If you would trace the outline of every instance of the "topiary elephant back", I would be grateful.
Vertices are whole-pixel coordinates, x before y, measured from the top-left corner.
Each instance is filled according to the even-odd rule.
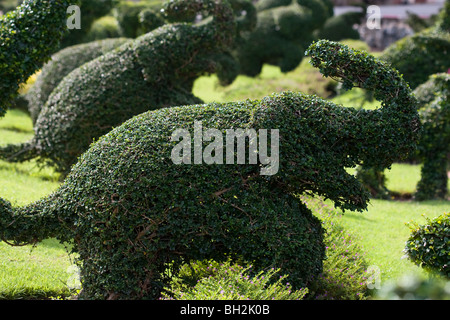
[[[35,82],[28,92],[24,96],[28,104],[28,111],[33,122],[35,123],[42,108],[55,88],[68,74],[82,65],[116,48],[130,40],[126,38],[115,38],[98,41],[95,41],[83,44],[76,45],[65,48],[53,55],[50,61],[44,65]]]
[[[72,244],[73,251],[78,254],[83,288],[80,298],[95,299],[127,299],[158,298],[162,287],[175,275],[181,263],[193,260],[212,259],[219,261],[230,258],[252,264],[257,269],[272,267],[281,268],[281,274],[289,274],[288,281],[296,288],[307,287],[311,280],[320,275],[325,252],[322,224],[298,197],[299,194],[318,194],[330,199],[342,209],[365,210],[370,197],[361,184],[345,169],[366,162],[387,167],[400,155],[413,151],[417,142],[419,125],[416,102],[409,88],[398,73],[366,53],[353,51],[339,43],[320,41],[310,47],[311,62],[325,75],[340,79],[346,87],[359,86],[375,92],[375,97],[383,101],[381,110],[358,110],[341,106],[314,96],[290,92],[271,95],[261,100],[181,106],[149,111],[132,118],[99,139],[81,157],[59,189],[44,199],[24,207],[16,208],[6,201],[0,201],[0,238],[13,245],[36,242],[49,237]],[[256,137],[259,147],[239,153],[239,141],[247,136],[249,146]]]

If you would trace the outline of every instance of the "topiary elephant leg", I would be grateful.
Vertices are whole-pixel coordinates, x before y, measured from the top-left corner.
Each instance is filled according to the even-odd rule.
[[[421,179],[418,183],[415,197],[418,201],[437,199],[445,199],[447,192],[447,183],[448,179],[447,172],[447,154],[445,151],[440,153],[431,153],[424,159],[423,166],[421,170]]]

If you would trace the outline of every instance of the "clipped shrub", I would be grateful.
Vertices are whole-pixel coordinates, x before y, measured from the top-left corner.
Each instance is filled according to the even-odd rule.
[[[76,3],[76,1],[54,0],[27,0],[15,10],[8,13],[0,18],[0,42],[1,46],[0,57],[0,117],[4,115],[8,107],[14,100],[21,85],[42,66],[59,47],[61,39],[66,30],[67,8],[71,3]]]
[[[354,234],[345,229],[341,221],[342,215],[325,204],[321,200],[303,196],[301,199],[313,212],[321,221],[323,226],[326,231],[324,238],[324,243],[326,247],[326,258],[323,263],[323,270],[322,274],[312,281],[308,289],[307,300],[366,300],[372,295],[367,284],[370,279],[369,269],[369,265],[366,259],[364,250],[359,243],[359,238]]]
[[[271,269],[267,271],[260,271],[255,274],[252,272],[251,267],[244,267],[237,264],[233,264],[228,261],[224,263],[218,263],[211,261],[205,269],[202,262],[193,262],[189,265],[185,265],[181,268],[178,276],[179,278],[172,281],[171,286],[166,288],[162,295],[162,299],[189,300],[302,300],[309,290],[307,289],[292,290],[291,285],[285,281],[288,276],[278,274],[280,270]],[[183,277],[192,279],[196,277],[195,285],[191,286],[183,284]],[[193,274],[192,270],[204,275]]]
[[[120,46],[130,40],[125,38],[117,38],[98,41],[72,46],[61,50],[53,55],[51,60],[44,65],[37,77],[35,82],[24,96],[28,103],[28,109],[33,123],[35,123],[42,109],[53,91],[64,78],[71,72],[86,63]]]
[[[450,33],[450,28],[447,27],[450,25],[450,8],[449,1],[447,0],[444,6],[435,25],[411,36],[401,39],[390,46],[382,53],[382,58],[388,62],[400,72],[413,89],[427,81],[429,76],[433,74],[445,72],[450,68]]]
[[[97,58],[76,69],[63,79],[52,93],[41,110],[35,124],[35,135],[30,141],[20,145],[10,145],[0,149],[0,158],[10,161],[23,161],[37,157],[51,165],[65,176],[79,156],[86,150],[93,141],[133,116],[149,110],[176,105],[200,103],[202,101],[191,93],[194,80],[201,75],[214,72],[221,69],[221,60],[217,61],[217,57],[227,52],[232,43],[235,32],[235,24],[232,11],[227,2],[221,2],[214,6],[210,0],[204,2],[170,1],[165,10],[170,15],[190,15],[194,12],[208,12],[214,15],[214,19],[198,26],[186,23],[168,24]],[[231,74],[226,74],[229,82],[233,78]]]
[[[163,1],[142,1],[138,2],[120,1],[118,5],[116,5],[113,11],[114,16],[118,22],[121,36],[129,38],[134,38],[151,31],[165,23],[165,17],[160,14]]]
[[[448,166],[448,158],[450,154],[450,74],[442,73],[431,76],[428,81],[418,87],[414,92],[421,106],[419,110],[419,113],[423,128],[422,134],[418,148],[418,157],[423,164],[421,171],[421,178],[417,185],[415,196],[416,200],[446,199],[448,190],[447,186],[448,178],[447,170]]]
[[[419,225],[413,221],[408,224],[412,232],[406,243],[406,246],[404,250],[408,258],[416,264],[429,271],[441,274],[450,279],[450,213],[444,213],[444,214],[433,219],[426,218],[426,225]]]
[[[347,88],[354,85],[375,91],[375,97],[383,99],[383,109],[372,111],[347,108],[313,96],[289,92],[271,95],[261,100],[171,107],[150,111],[134,117],[100,138],[82,155],[62,185],[53,194],[28,206],[14,207],[7,201],[0,200],[0,238],[13,245],[32,243],[51,237],[70,244],[77,257],[83,289],[79,297],[93,299],[124,299],[157,298],[182,264],[193,260],[238,261],[243,265],[251,264],[256,272],[272,267],[287,275],[294,290],[304,288],[321,273],[325,256],[324,233],[321,222],[298,198],[298,194],[317,194],[329,199],[339,208],[364,211],[369,200],[367,193],[356,179],[344,169],[363,161],[389,165],[398,154],[405,153],[414,148],[417,138],[418,117],[414,99],[407,85],[396,72],[366,53],[353,51],[339,43],[320,41],[310,46],[311,61],[323,74],[342,79]],[[254,129],[279,130],[279,154],[273,135],[267,151],[275,159],[270,165],[260,156],[258,163],[226,164],[220,143],[214,152],[216,163],[175,164],[173,156],[180,144],[173,135],[177,129],[184,129],[183,143],[193,144],[196,121],[201,121],[204,128],[217,129],[215,138],[226,136],[228,130],[241,128]],[[200,146],[205,151],[211,142],[205,139]],[[270,171],[269,165],[277,166],[278,172]],[[234,162],[237,152],[233,148]]]
[[[362,19],[366,16],[365,10],[361,12],[347,12],[337,16],[333,16],[327,19],[323,27],[315,32],[316,38],[321,39],[325,39],[334,41],[338,41],[346,39],[360,39],[360,35],[358,31],[352,27],[356,24],[360,24]]]
[[[425,279],[414,275],[406,275],[395,281],[391,281],[384,285],[382,287],[377,293],[375,297],[376,300],[450,300],[450,282],[440,278],[434,277]]]
[[[112,16],[104,16],[94,21],[85,39],[88,42],[112,38],[118,38],[121,36],[119,26],[117,20]]]
[[[315,0],[301,1],[293,0],[289,1],[279,0],[272,0],[268,1],[259,1],[256,6],[257,10],[257,23],[253,30],[241,34],[235,52],[236,56],[240,62],[241,69],[241,73],[252,77],[260,74],[263,64],[270,64],[280,67],[282,72],[286,72],[294,70],[303,59],[305,50],[313,40],[313,31],[321,27],[332,14],[332,4],[327,0]]]

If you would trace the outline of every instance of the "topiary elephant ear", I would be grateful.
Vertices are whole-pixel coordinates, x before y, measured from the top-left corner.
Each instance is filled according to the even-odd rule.
[[[17,94],[20,85],[24,82],[41,67],[60,46],[60,40],[67,30],[66,22],[67,18],[67,8],[77,1],[55,0],[27,0],[15,10],[0,18],[0,42],[1,46],[0,59],[0,116],[3,116]]]

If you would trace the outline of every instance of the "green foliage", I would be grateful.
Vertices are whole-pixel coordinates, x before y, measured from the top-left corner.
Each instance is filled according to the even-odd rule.
[[[390,197],[390,192],[386,186],[386,177],[383,169],[378,169],[374,167],[368,168],[364,166],[359,166],[356,171],[356,175],[357,179],[361,181],[361,182],[370,192],[372,198],[386,199]]]
[[[406,243],[405,252],[410,260],[429,271],[438,273],[450,279],[450,213],[444,213],[444,214],[433,219],[426,218],[427,222],[425,225],[420,226],[413,222],[409,223],[409,226],[412,232]]]
[[[324,242],[326,246],[326,259],[324,260],[323,273],[313,281],[308,288],[309,292],[308,297],[309,300],[362,300],[367,299],[370,293],[367,285],[370,274],[367,273],[368,269],[368,263],[366,259],[365,254],[356,236],[344,228],[341,220],[342,216],[325,204],[317,199],[303,197],[302,199],[321,221],[326,232],[324,238]]]
[[[43,65],[58,48],[62,37],[66,30],[67,8],[71,3],[71,1],[59,0],[27,0],[21,6],[5,15],[0,18],[0,44],[1,48],[0,55],[0,116],[3,116],[6,110],[13,100],[16,95],[20,85],[24,82]]]
[[[270,64],[281,67],[282,72],[287,72],[296,68],[304,57],[304,52],[313,39],[313,31],[323,25],[328,17],[332,16],[332,4],[327,0],[317,0],[299,1],[295,0],[287,1],[259,1],[256,6],[257,10],[257,23],[253,30],[241,33],[236,46],[235,54],[240,63],[241,69],[241,73],[252,77],[260,74],[263,64]]]
[[[44,65],[34,84],[24,96],[28,102],[28,108],[33,124],[37,119],[41,110],[44,106],[53,91],[64,78],[71,72],[86,63],[118,47],[129,40],[125,38],[118,38],[114,39],[110,39],[81,44],[65,48],[53,55],[51,60]]]
[[[343,14],[336,16],[331,17],[327,19],[325,23],[321,29],[317,30],[316,34],[316,38],[321,39],[326,39],[334,41],[338,41],[346,39],[360,39],[359,31],[353,29],[353,25],[360,24],[365,15],[365,11],[363,12],[347,12]]]
[[[308,293],[308,289],[300,289],[293,292],[290,284],[286,282],[287,275],[279,276],[278,274],[280,270],[271,269],[267,271],[260,271],[256,274],[252,272],[251,267],[244,267],[237,264],[232,264],[228,261],[220,264],[211,260],[205,269],[204,262],[193,262],[189,265],[185,265],[180,269],[179,278],[173,280],[170,287],[165,289],[163,293],[163,299],[188,300],[302,300],[304,296]],[[191,281],[196,278],[195,285],[192,287],[184,284],[183,278],[187,278]]]
[[[405,275],[396,281],[392,281],[382,286],[375,298],[379,300],[450,300],[450,282],[439,278],[434,278],[423,279],[417,276],[411,275]]]
[[[137,2],[125,1],[121,1],[113,10],[114,17],[117,19],[120,29],[121,36],[129,38],[134,38],[151,31],[164,24],[165,17],[160,12],[162,5],[162,1],[143,1]]]
[[[118,23],[116,19],[112,16],[105,16],[96,20],[95,20],[90,29],[88,34],[86,36],[85,40],[88,42],[105,39],[112,38],[120,38],[120,31]]]
[[[421,179],[417,186],[417,191],[414,197],[418,200],[445,199],[448,191],[447,187],[448,175],[447,177],[448,157],[450,153],[450,74],[442,73],[431,76],[428,81],[418,87],[414,92],[421,106],[419,110],[419,113],[423,128],[422,134],[418,148],[418,157],[423,163],[421,174]]]
[[[382,58],[389,63],[401,73],[409,84],[411,88],[415,88],[426,81],[430,75],[442,72],[446,72],[450,67],[450,59],[448,58],[450,54],[450,33],[434,27],[399,40],[387,48],[382,54]]]
[[[69,30],[68,34],[63,38],[61,44],[61,48],[71,46],[89,41],[90,40],[86,38],[89,33],[91,29],[92,24],[98,19],[104,16],[110,12],[116,3],[116,0],[79,0],[80,14],[80,18],[81,28]]]
[[[232,11],[227,2],[216,4],[211,0],[203,2],[180,1],[169,1],[165,11],[171,15],[190,15],[194,12],[207,11],[214,15],[212,20],[197,27],[187,23],[169,24],[125,44],[118,48],[87,63],[76,69],[63,79],[49,97],[41,110],[35,124],[35,135],[32,140],[21,145],[8,145],[0,151],[0,157],[9,161],[22,161],[38,157],[43,161],[47,161],[65,176],[72,166],[93,141],[133,116],[149,110],[176,105],[191,104],[202,102],[191,93],[194,80],[201,75],[220,71],[223,55],[231,46],[235,32],[235,23]],[[232,81],[233,75],[227,74],[227,81]],[[228,65],[233,61],[227,60]]]
[[[321,274],[325,257],[324,232],[321,222],[296,195],[306,193],[316,193],[332,200],[338,207],[355,210],[365,210],[369,198],[357,180],[344,169],[363,161],[389,165],[394,155],[407,151],[414,146],[418,122],[415,101],[399,74],[363,52],[355,52],[338,43],[318,41],[309,50],[313,64],[326,74],[343,79],[346,86],[352,84],[375,90],[375,96],[384,98],[385,107],[377,111],[354,110],[305,94],[288,92],[269,96],[261,100],[184,106],[159,109],[138,115],[98,139],[81,157],[59,189],[48,197],[27,206],[16,208],[4,200],[0,206],[0,236],[12,244],[33,243],[51,237],[70,244],[77,255],[83,289],[79,297],[93,299],[124,299],[157,298],[181,265],[193,260],[238,261],[245,265],[251,264],[257,272],[273,267],[283,275],[288,274],[293,290],[304,288]],[[256,130],[278,128],[280,135],[279,173],[271,177],[259,174],[263,163],[230,165],[213,164],[177,165],[170,160],[177,142],[170,138],[177,128],[187,129],[192,143],[194,121],[201,121],[205,128],[216,129],[225,136],[227,129],[252,128]],[[204,140],[202,147],[210,145]]]

